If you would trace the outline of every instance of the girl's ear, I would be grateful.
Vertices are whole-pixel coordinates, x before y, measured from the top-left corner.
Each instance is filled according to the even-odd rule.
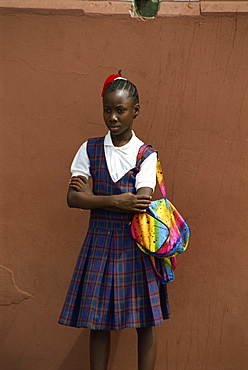
[[[137,102],[137,104],[135,104],[134,109],[134,114],[133,118],[136,118],[138,115],[140,110],[140,106]]]

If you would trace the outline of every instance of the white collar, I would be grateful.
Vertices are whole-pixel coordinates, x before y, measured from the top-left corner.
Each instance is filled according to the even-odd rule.
[[[113,144],[110,132],[110,130],[106,136],[105,135],[104,142],[104,146],[112,147],[124,153],[125,154],[129,154],[129,150],[130,146],[132,146],[135,141],[136,143],[136,140],[139,140],[136,136],[133,130],[132,131],[132,136],[128,143],[124,145],[119,147],[115,147]]]

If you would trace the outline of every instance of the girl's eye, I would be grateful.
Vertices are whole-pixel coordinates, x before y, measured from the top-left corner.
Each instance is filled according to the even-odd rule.
[[[104,108],[104,112],[107,113],[111,112],[110,111],[110,109],[106,108]]]
[[[123,112],[124,114],[124,109],[120,108],[118,109],[118,113],[122,114]]]

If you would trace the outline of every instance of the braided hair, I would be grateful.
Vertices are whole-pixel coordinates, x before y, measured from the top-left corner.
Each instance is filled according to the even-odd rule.
[[[134,104],[138,104],[139,102],[139,98],[138,91],[135,85],[127,79],[121,78],[121,71],[119,71],[118,74],[120,77],[115,78],[112,82],[108,84],[106,88],[104,93],[107,92],[111,92],[115,91],[124,90],[128,92],[128,96],[132,98]]]

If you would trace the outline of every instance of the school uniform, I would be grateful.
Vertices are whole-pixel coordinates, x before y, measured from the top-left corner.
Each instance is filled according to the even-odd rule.
[[[74,272],[59,320],[60,324],[77,327],[91,328],[97,330],[117,330],[130,327],[142,327],[158,325],[162,324],[164,319],[169,318],[170,313],[167,292],[167,286],[160,283],[155,274],[149,257],[137,247],[130,233],[130,222],[134,214],[114,212],[102,209],[92,209],[90,215],[89,226]],[[93,194],[98,195],[110,195],[130,192],[135,194],[138,188],[147,186],[153,188],[156,180],[156,168],[151,164],[156,162],[156,151],[150,147],[146,148],[141,159],[137,161],[138,149],[144,143],[136,137],[134,133],[129,143],[119,149],[113,146],[110,133],[104,137],[90,139],[81,147],[72,164],[72,175],[84,174],[88,179],[91,175],[93,182]],[[156,259],[157,268],[161,273],[164,269],[162,260]],[[116,167],[122,171],[115,171]],[[150,170],[150,176],[146,175]]]

